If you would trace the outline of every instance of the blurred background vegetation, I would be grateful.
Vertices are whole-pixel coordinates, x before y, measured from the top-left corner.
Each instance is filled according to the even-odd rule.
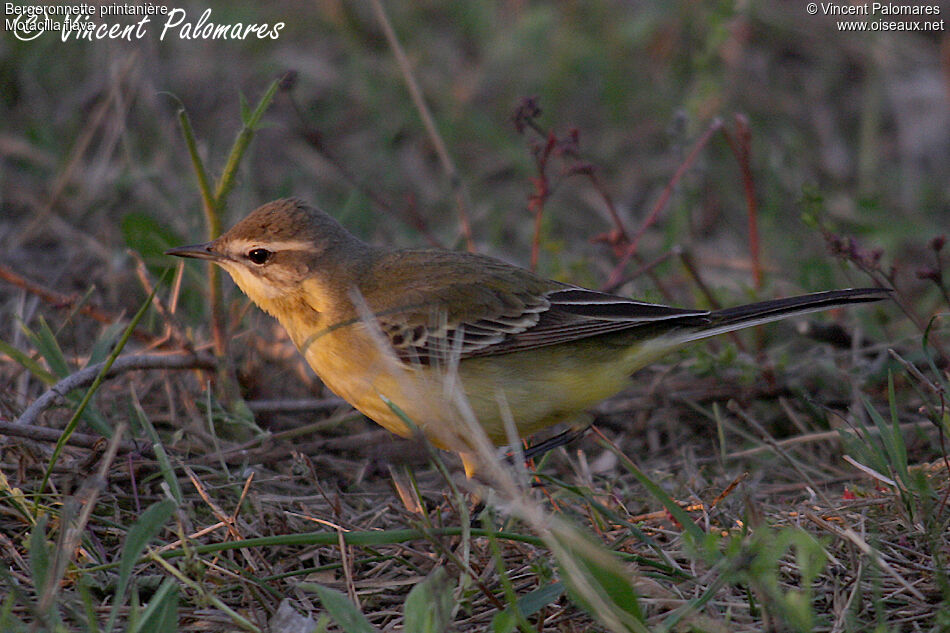
[[[950,117],[946,34],[839,33],[830,18],[808,16],[798,2],[727,2],[463,3],[415,2],[389,6],[391,19],[465,187],[478,249],[526,265],[533,228],[527,202],[536,172],[527,136],[516,133],[511,118],[522,97],[535,96],[542,109],[540,125],[561,135],[577,128],[581,154],[594,166],[629,229],[638,227],[699,135],[719,116],[729,129],[736,112],[748,116],[765,265],[774,283],[815,290],[835,284],[823,243],[801,223],[802,199],[817,196],[832,226],[886,250],[893,263],[910,276],[923,261],[921,243],[946,226],[950,180]],[[240,121],[239,94],[254,102],[271,80],[294,70],[295,88],[278,96],[246,162],[228,209],[226,225],[267,199],[296,195],[324,207],[366,238],[403,246],[425,243],[406,219],[418,214],[442,244],[460,245],[458,215],[452,191],[369,4],[323,0],[249,5],[183,3],[192,22],[210,5],[213,23],[287,22],[278,40],[212,41],[158,38],[160,17],[154,17],[147,37],[134,42],[61,42],[53,33],[27,43],[7,35],[0,40],[0,157],[4,258],[19,269],[62,285],[128,273],[121,246],[147,247],[131,235],[148,227],[127,219],[147,216],[161,227],[163,240],[200,241],[204,236],[200,205],[175,112],[187,108],[211,172],[218,173]],[[642,251],[651,256],[674,244],[689,248],[717,285],[748,286],[746,207],[738,163],[717,135],[682,181]],[[545,207],[541,272],[598,285],[611,258],[589,239],[613,228],[601,197],[581,178],[563,182]],[[391,206],[388,213],[366,196],[367,189]],[[126,286],[102,282],[99,293]],[[118,292],[102,302],[135,298]],[[624,290],[650,294],[646,284]]]
[[[946,33],[844,33],[831,17],[807,15],[802,2],[388,2],[385,7],[458,174],[457,184],[448,176],[369,2],[287,0],[273,3],[180,2],[192,23],[210,6],[214,24],[286,22],[278,40],[158,40],[162,19],[155,15],[145,38],[132,42],[62,42],[53,32],[27,43],[4,32],[0,47],[0,266],[46,288],[97,306],[111,314],[134,314],[148,293],[137,277],[131,249],[144,257],[153,278],[177,264],[161,254],[166,247],[207,240],[200,197],[177,115],[186,109],[209,173],[219,174],[242,120],[242,102],[254,105],[273,80],[286,78],[249,147],[224,213],[226,227],[263,202],[296,195],[322,207],[367,240],[392,245],[466,247],[456,193],[461,191],[477,250],[526,266],[537,244],[541,274],[592,287],[602,286],[619,259],[603,238],[615,228],[607,196],[631,236],[658,207],[627,273],[654,261],[653,276],[638,275],[617,289],[621,293],[690,306],[707,306],[711,295],[724,304],[836,287],[874,285],[862,266],[894,284],[917,324],[893,306],[860,311],[865,333],[919,361],[921,325],[945,307],[932,240],[950,228],[950,39]],[[325,394],[271,319],[251,309],[227,281],[231,326],[248,344],[233,346],[243,393],[249,399]],[[103,326],[12,284],[0,283],[0,338],[27,347],[21,327],[44,315],[54,324],[56,339],[70,358],[84,358]],[[528,97],[541,107],[536,124],[562,140],[576,138],[578,157],[550,162],[539,240],[530,203],[541,182],[536,157],[546,138],[515,126],[515,113]],[[638,411],[628,454],[641,456],[654,468],[672,468],[664,446],[692,455],[661,408]],[[854,398],[843,370],[803,361],[778,382],[824,398]],[[10,362],[0,372],[0,416],[13,419],[43,387]],[[200,267],[189,266],[179,316],[199,344],[207,341],[207,310]],[[764,283],[755,288],[743,167],[747,165],[755,197]],[[735,141],[747,120],[750,154],[744,166],[718,131],[690,158],[690,152],[718,120]],[[668,380],[667,390],[689,394],[703,372],[722,372],[724,357],[700,355],[687,382]],[[169,403],[158,382],[138,389],[148,413],[161,423],[169,423]],[[763,377],[756,361],[748,361],[725,382],[721,400]],[[873,373],[875,403],[887,407],[885,374],[880,363],[851,371],[851,375]],[[920,407],[908,378],[897,377],[902,420]],[[916,458],[929,461],[940,454],[931,440],[916,438]],[[706,409],[697,447],[709,449],[714,409]],[[629,429],[629,399],[601,410],[626,416],[613,430]],[[347,461],[330,470],[349,484],[366,474],[347,475]],[[657,206],[676,172],[686,166],[667,203]],[[798,472],[771,470],[766,479],[796,481]],[[590,164],[599,184],[568,169]],[[709,295],[683,265],[680,249],[692,263]],[[301,423],[299,417],[277,418],[274,429]],[[651,395],[653,381],[639,383]]]

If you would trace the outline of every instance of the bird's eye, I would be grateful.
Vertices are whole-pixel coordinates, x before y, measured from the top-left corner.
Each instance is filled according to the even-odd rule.
[[[248,251],[247,258],[253,263],[259,265],[266,263],[272,254],[270,251],[262,248],[256,248]]]

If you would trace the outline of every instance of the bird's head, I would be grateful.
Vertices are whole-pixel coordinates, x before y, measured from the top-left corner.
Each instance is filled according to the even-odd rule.
[[[327,286],[322,280],[334,279],[345,284],[350,276],[371,250],[369,246],[351,234],[329,215],[296,199],[280,199],[261,206],[215,240],[205,243],[168,249],[165,254],[207,260],[219,265],[229,273],[237,285],[256,303],[269,312],[274,312],[276,302],[300,293],[306,282]]]

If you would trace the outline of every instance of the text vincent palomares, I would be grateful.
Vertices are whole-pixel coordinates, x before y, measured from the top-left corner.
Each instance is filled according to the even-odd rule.
[[[912,4],[878,3],[880,2],[853,4],[844,2],[840,3],[832,2],[817,3],[821,10],[822,15],[839,15],[890,16],[904,15],[915,16],[931,15],[935,16],[940,14],[940,6],[936,4],[929,5],[925,4]]]
[[[285,27],[285,22],[253,24],[236,23],[232,24],[216,24],[211,21],[212,9],[206,9],[195,22],[187,21],[187,10],[148,3],[141,5],[117,4],[92,5],[88,4],[64,5],[20,5],[8,2],[4,4],[6,17],[5,24],[6,30],[14,33],[21,39],[32,39],[37,35],[49,31],[60,31],[63,42],[70,38],[93,41],[106,39],[132,41],[141,39],[150,33],[151,16],[160,16],[164,20],[158,40],[176,36],[182,39],[245,39],[255,37],[259,39],[278,39],[280,32]],[[131,24],[105,21],[93,22],[89,17],[97,17],[101,19],[129,17],[142,17]]]

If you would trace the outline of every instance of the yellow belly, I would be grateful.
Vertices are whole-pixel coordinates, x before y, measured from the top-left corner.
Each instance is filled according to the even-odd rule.
[[[580,412],[621,390],[631,372],[644,365],[645,356],[638,347],[593,339],[511,354],[463,359],[453,367],[404,365],[380,348],[356,326],[330,332],[302,350],[311,366],[330,389],[368,417],[398,435],[407,436],[412,433],[397,409],[407,417],[438,447],[465,453],[469,451],[470,424],[465,420],[475,420],[494,444],[507,444],[504,419],[510,415],[520,436],[526,436],[559,422],[569,420]]]

